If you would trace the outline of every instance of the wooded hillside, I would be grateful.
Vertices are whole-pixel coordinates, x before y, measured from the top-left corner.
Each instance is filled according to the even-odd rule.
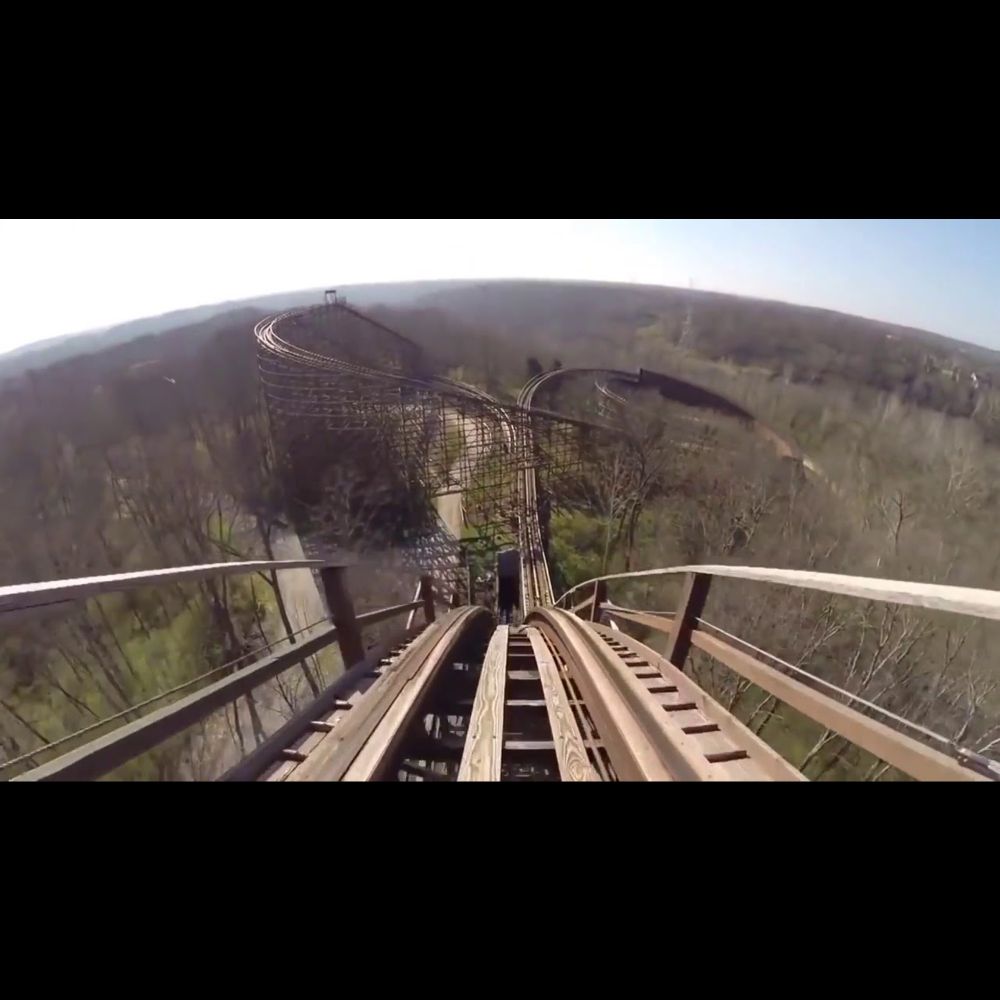
[[[644,393],[629,397],[620,444],[586,462],[574,489],[555,499],[548,528],[553,569],[564,587],[603,571],[694,562],[739,562],[1000,588],[1000,553],[991,543],[1000,493],[1000,365],[997,354],[930,334],[820,310],[672,289],[523,282],[491,282],[396,290],[392,305],[370,306],[372,314],[423,345],[434,367],[511,399],[528,375],[545,367],[595,364],[662,371],[722,393],[796,442],[810,461],[808,476],[730,426],[704,419],[699,432],[727,457],[712,460],[696,439],[677,449],[677,410]],[[407,516],[369,498],[398,495],[392,471],[361,462],[347,469],[323,429],[295,450],[275,451],[260,398],[252,330],[262,311],[241,307],[0,382],[0,583],[10,583],[273,554],[287,527],[308,525],[336,546],[393,550]],[[269,578],[108,598],[62,620],[29,624],[5,634],[0,661],[0,758],[15,758],[190,680],[292,631]],[[757,589],[750,600],[722,583],[707,612],[741,636],[986,752],[1000,747],[994,626]],[[817,776],[883,776],[879,766],[781,713],[764,697],[700,668],[702,682],[758,729],[773,729],[790,758]],[[131,765],[125,776],[188,776],[212,771],[200,749],[217,741],[221,729],[196,733]],[[253,738],[269,726],[268,707],[247,698],[217,722],[235,742]],[[315,662],[280,696],[288,712],[320,684],[336,664]],[[648,588],[633,595],[637,605],[670,607],[677,595]],[[387,603],[386,580],[373,581],[371,595]]]

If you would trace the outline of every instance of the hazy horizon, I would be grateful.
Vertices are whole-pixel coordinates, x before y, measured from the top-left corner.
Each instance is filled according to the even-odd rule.
[[[994,279],[1000,260],[1000,222],[992,220],[21,220],[0,220],[0,277],[8,322],[0,336],[0,354],[49,339],[85,333],[179,310],[324,287],[439,281],[582,281],[680,287],[810,306],[921,329],[987,347],[1000,348],[1000,291]]]

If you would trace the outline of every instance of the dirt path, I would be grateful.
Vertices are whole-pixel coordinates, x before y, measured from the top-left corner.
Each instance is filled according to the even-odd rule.
[[[464,526],[464,516],[461,492],[456,492],[436,497],[434,502],[438,514],[451,536],[457,539],[461,539]]]
[[[278,574],[278,581],[294,632],[325,617],[325,606],[316,583],[316,578],[311,570],[305,568],[283,571]],[[287,529],[275,537],[273,544],[275,558],[281,560],[301,560],[306,558],[300,540],[295,532]]]
[[[462,538],[465,522],[462,491],[468,484],[460,481],[460,475],[454,475],[456,465],[461,472],[469,473],[469,463],[460,456],[455,459],[449,472],[449,479],[455,480],[456,488],[454,492],[436,497],[434,501],[437,512],[451,535],[458,540]],[[460,429],[463,440],[463,447],[466,451],[470,450],[478,429],[476,420],[470,417],[460,418],[457,413],[450,411],[446,415],[446,434],[456,428]]]

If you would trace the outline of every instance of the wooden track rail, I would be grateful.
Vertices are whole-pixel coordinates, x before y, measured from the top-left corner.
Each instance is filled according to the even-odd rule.
[[[590,601],[574,602],[573,594],[592,593],[610,581],[682,574],[685,582],[680,603],[673,617],[620,608],[604,599],[597,614],[613,623],[637,625],[668,637],[663,657],[619,632],[614,639],[649,658],[673,684],[694,686],[681,672],[692,645],[785,704],[912,778],[935,781],[965,781],[1000,780],[1000,764],[938,738],[939,749],[852,706],[858,700],[847,691],[832,694],[803,678],[765,662],[716,635],[700,618],[713,578],[722,577],[777,584],[982,617],[1000,618],[1000,593],[974,589],[818,573],[746,567],[688,566],[610,575],[581,583],[560,597],[558,604],[570,606],[574,612],[591,617]],[[699,690],[698,709],[723,731],[744,738],[750,732]],[[773,756],[768,765],[774,777],[779,766]],[[598,628],[607,640],[611,633]],[[901,727],[906,721],[893,719]]]
[[[733,645],[701,617],[713,577],[735,575],[733,568],[680,568],[686,575],[680,603],[673,614],[622,608],[607,600],[607,580],[590,581],[561,598],[577,612],[535,604],[524,625],[493,628],[487,609],[467,606],[438,613],[433,581],[424,576],[411,602],[358,615],[347,592],[342,566],[321,566],[320,571],[335,624],[321,624],[292,648],[275,652],[21,774],[12,780],[88,780],[103,776],[327,646],[350,635],[351,660],[344,674],[223,777],[231,781],[516,780],[802,781],[803,775],[685,674],[689,648],[696,648],[791,708],[913,779],[936,781],[981,781],[1000,776],[992,762],[961,748],[934,746],[902,730],[902,720],[881,721],[847,692],[830,694],[815,679]],[[26,611],[162,580],[198,579],[217,567],[211,566],[4,589],[10,611]],[[989,610],[997,596],[987,592],[848,578],[827,581],[834,592],[870,598],[873,592],[908,597],[911,604],[968,614]],[[815,588],[818,575],[753,569],[752,580]],[[401,626],[379,645],[366,651],[362,637],[365,627],[396,618]],[[667,640],[661,653],[621,629],[640,627]],[[224,564],[225,574],[303,564]]]
[[[318,560],[249,561],[209,564],[63,580],[0,587],[0,625],[40,612],[71,608],[75,604],[105,594],[123,592],[140,588],[175,583],[190,582],[206,578],[242,575],[269,570],[277,571],[300,568],[321,569],[332,565]]]
[[[342,773],[343,781],[376,781],[385,773],[394,751],[400,744],[436,676],[444,668],[466,629],[489,617],[484,608],[466,607],[451,611],[426,629],[425,635],[433,635],[433,643],[426,651],[422,649],[406,658],[405,664],[386,686],[388,690],[384,700],[378,702],[376,712],[388,704],[370,736]],[[334,749],[330,759],[334,763],[318,764],[315,772],[306,772],[305,779],[329,780],[328,775],[337,775],[341,761],[346,760],[348,753],[340,754]],[[357,719],[370,718],[375,712],[359,713]],[[411,668],[409,661],[415,661]]]
[[[589,760],[585,742],[556,664],[553,652],[538,629],[529,627],[526,631],[538,669],[559,767],[560,776],[563,781],[598,781],[597,772]]]
[[[805,781],[803,775],[704,691],[665,657],[628,635],[597,625],[597,632],[637,673],[639,678],[651,678],[657,682],[662,677],[665,684],[677,688],[676,701],[691,708],[670,711],[669,721],[679,727],[684,734],[701,737],[700,749],[707,754],[732,754],[741,749],[746,755],[741,770],[743,776],[755,780]]]
[[[803,776],[728,714],[664,658],[638,643],[628,644],[608,630],[599,631],[562,611],[544,610],[529,616],[529,623],[537,621],[577,652],[570,665],[581,689],[603,702],[597,712],[612,721],[618,737],[610,735],[597,722],[612,763],[619,775],[655,780],[801,780]],[[648,757],[639,759],[632,750],[642,739]],[[725,717],[727,721],[725,730],[716,720]],[[587,707],[596,710],[589,698]]]

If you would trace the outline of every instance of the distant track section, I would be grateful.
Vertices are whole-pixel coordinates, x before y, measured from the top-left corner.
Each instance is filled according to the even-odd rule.
[[[407,490],[417,505],[425,505],[427,524],[438,523],[433,498],[456,492],[456,482],[461,484],[461,507],[480,531],[502,526],[513,517],[512,504],[497,504],[514,454],[514,416],[485,390],[434,373],[418,344],[339,301],[315,308],[294,310],[264,320],[255,327],[259,370],[275,432],[291,454],[303,454],[306,467],[323,453],[315,445],[317,425],[334,437],[345,458],[353,453],[370,467],[392,469],[400,489]],[[411,545],[421,562],[425,553],[448,546],[453,586],[464,586],[460,547],[461,524],[422,530],[429,536]],[[433,568],[440,573],[443,568],[439,558]]]
[[[589,374],[608,379],[612,378],[632,383],[640,381],[637,374],[619,370],[599,368],[561,368],[534,376],[522,387],[516,403],[524,415],[518,440],[519,468],[518,482],[519,504],[519,540],[522,561],[521,576],[523,614],[527,615],[533,608],[553,605],[554,597],[539,516],[539,503],[534,441],[531,418],[535,395],[540,388],[557,378]]]
[[[496,548],[515,531],[524,553],[528,591],[525,609],[552,601],[537,508],[539,500],[535,468],[546,465],[551,487],[553,455],[580,454],[580,435],[617,432],[612,428],[538,409],[531,404],[535,389],[559,372],[544,374],[526,385],[515,404],[504,403],[479,387],[434,373],[418,344],[339,301],[315,308],[294,310],[263,320],[255,328],[260,376],[276,432],[290,442],[314,436],[317,422],[349,453],[352,448],[367,462],[387,465],[411,488],[422,487],[425,498],[454,493],[460,482],[465,521]],[[634,381],[635,375],[611,372]],[[456,442],[453,427],[463,428]]]
[[[602,398],[620,411],[627,399],[609,388],[609,382],[656,390],[666,398],[740,420],[771,444],[780,455],[801,461],[799,450],[739,405],[710,390],[661,373],[594,367],[564,368],[538,374],[523,386],[514,405],[503,403],[481,388],[433,373],[418,344],[341,302],[292,311],[262,321],[255,329],[262,385],[277,421],[321,420],[326,431],[345,434],[369,455],[377,448],[405,482],[421,485],[429,497],[455,492],[455,482],[462,483],[462,509],[480,537],[508,538],[514,528],[521,553],[521,602],[523,614],[554,603],[540,511],[558,492],[561,460],[567,468],[583,453],[583,435],[608,435],[621,433],[615,426],[573,418],[536,406],[536,394],[557,379],[591,375]],[[449,427],[474,428],[471,442],[465,433],[457,455],[449,452]],[[545,469],[545,497],[540,495],[538,469]]]

